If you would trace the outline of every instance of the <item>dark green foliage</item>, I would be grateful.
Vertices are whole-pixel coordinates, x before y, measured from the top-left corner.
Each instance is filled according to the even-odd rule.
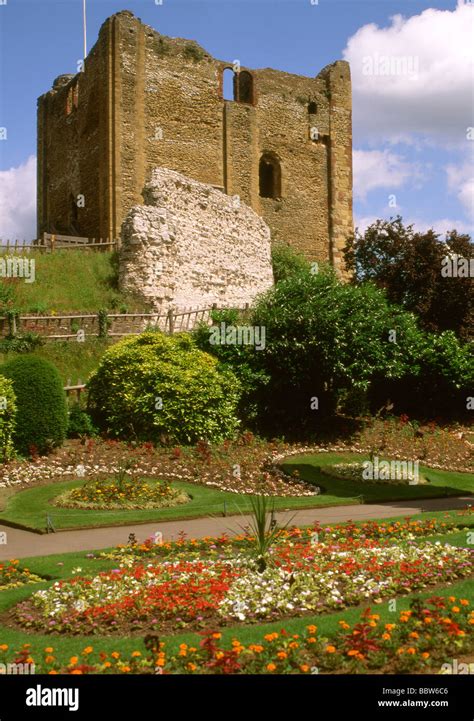
[[[411,224],[405,227],[400,216],[389,221],[379,220],[369,226],[363,234],[358,232],[350,239],[345,252],[346,263],[354,274],[354,282],[361,283],[370,280],[385,290],[389,301],[415,313],[426,330],[437,332],[452,330],[463,340],[474,339],[474,277],[444,277],[441,272],[443,260],[449,253],[468,259],[474,258],[474,244],[468,235],[459,234],[454,230],[447,233],[444,242],[432,229],[423,233],[415,232]]]
[[[275,243],[272,247],[272,264],[275,283],[288,278],[296,274],[303,272],[309,272],[310,265],[304,256],[289,245],[284,243]]]
[[[79,438],[84,436],[91,437],[97,435],[97,430],[94,425],[90,416],[85,409],[81,407],[80,403],[76,402],[69,408],[68,430],[67,434],[69,438]]]
[[[23,455],[42,453],[62,444],[66,436],[68,422],[66,400],[60,375],[53,364],[43,359],[33,356],[19,356],[2,365],[0,369],[1,374],[12,380],[17,405],[16,428],[14,435],[15,448]]]

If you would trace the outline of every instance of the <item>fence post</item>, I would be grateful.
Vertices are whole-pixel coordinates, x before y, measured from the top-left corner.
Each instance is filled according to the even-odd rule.
[[[172,334],[174,333],[174,328],[175,322],[173,310],[172,308],[169,308],[167,315],[167,317],[169,328],[169,333]]]

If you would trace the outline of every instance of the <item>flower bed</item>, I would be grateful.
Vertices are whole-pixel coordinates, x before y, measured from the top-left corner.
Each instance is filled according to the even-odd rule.
[[[11,560],[7,562],[0,562],[0,590],[10,589],[22,586],[26,584],[39,582],[43,580],[38,576],[30,572],[29,569],[20,567],[18,560]]]
[[[434,543],[392,545],[388,540],[374,540],[366,537],[331,539],[322,542],[317,531],[311,535],[286,537],[272,548],[265,571],[258,573],[251,544],[238,549],[228,546],[211,558],[185,552],[181,558],[172,555],[170,560],[156,558],[145,563],[124,552],[119,567],[112,571],[100,573],[92,578],[80,576],[80,568],[73,579],[56,582],[49,589],[38,591],[12,611],[13,621],[25,628],[53,633],[92,634],[131,633],[146,630],[162,632],[183,628],[196,629],[242,622],[248,623],[340,609],[367,600],[378,603],[386,598],[443,583],[449,583],[472,574],[472,554],[470,550]]]
[[[381,620],[379,615],[369,608],[362,612],[359,621],[353,626],[342,619],[339,623],[339,631],[329,638],[319,635],[317,625],[308,625],[303,634],[290,634],[285,629],[265,634],[257,643],[243,644],[236,635],[229,644],[224,644],[220,632],[212,631],[202,634],[202,640],[195,644],[181,644],[178,652],[168,654],[166,645],[155,636],[145,636],[146,652],[135,650],[126,655],[116,650],[109,653],[95,651],[94,646],[87,646],[62,663],[56,658],[54,645],[45,647],[42,658],[32,656],[29,643],[16,650],[10,649],[7,644],[0,644],[0,663],[12,662],[34,664],[38,672],[53,674],[61,673],[72,674],[102,673],[109,674],[151,673],[176,674],[309,674],[338,672],[355,673],[399,673],[422,672],[447,673],[454,672],[453,661],[472,651],[473,639],[474,612],[469,609],[469,600],[452,596],[445,598],[436,596],[425,601],[413,600],[410,610],[403,610],[388,623]]]
[[[140,478],[126,477],[121,479],[99,480],[86,482],[83,486],[66,492],[57,497],[54,502],[56,506],[68,508],[99,509],[132,509],[165,508],[171,507],[188,502],[190,498],[186,492],[172,488],[169,482],[164,481],[148,482]]]

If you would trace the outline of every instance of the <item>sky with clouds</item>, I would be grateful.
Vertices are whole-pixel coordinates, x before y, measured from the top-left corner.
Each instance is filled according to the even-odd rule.
[[[270,67],[310,76],[316,75],[324,66],[341,57],[350,62],[353,86],[354,209],[355,223],[362,229],[375,219],[400,214],[419,229],[434,227],[440,234],[452,228],[474,234],[474,129],[474,71],[474,2],[464,0],[157,0],[87,0],[89,50],[102,23],[110,15],[126,8],[165,35],[195,39],[215,57],[255,68]],[[36,216],[36,98],[49,89],[56,75],[75,72],[82,53],[82,0],[9,0],[0,7],[0,128],[6,128],[7,138],[0,141],[0,238],[35,238]]]

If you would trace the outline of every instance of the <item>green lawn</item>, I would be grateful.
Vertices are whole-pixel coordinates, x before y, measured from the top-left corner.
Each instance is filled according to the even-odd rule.
[[[66,490],[80,486],[83,482],[78,480],[45,485],[21,491],[6,499],[5,509],[0,515],[0,522],[9,522],[30,529],[44,531],[46,527],[46,516],[50,515],[57,530],[106,526],[148,522],[224,515],[224,506],[226,515],[234,515],[251,510],[250,496],[221,491],[202,485],[180,482],[173,482],[172,486],[186,491],[191,497],[191,501],[185,504],[166,509],[131,510],[121,511],[114,510],[102,511],[60,508],[52,505],[52,499]],[[319,496],[307,497],[274,497],[275,510],[306,508],[315,506],[345,504],[347,499],[341,498],[324,500]]]
[[[43,532],[46,527],[46,518],[49,514],[57,530],[131,524],[211,516],[233,515],[251,510],[250,497],[245,495],[225,492],[197,484],[176,482],[172,485],[185,491],[192,497],[189,503],[166,509],[116,511],[100,511],[58,508],[52,505],[52,500],[65,490],[79,486],[84,481],[76,480],[37,487],[21,491],[5,498],[5,506],[0,515],[0,521]],[[355,454],[326,454],[295,456],[284,462],[283,467],[288,474],[297,469],[301,478],[317,486],[322,486],[326,491],[320,495],[301,497],[273,497],[275,510],[298,509],[402,500],[411,500],[468,494],[474,491],[474,475],[435,470],[420,466],[420,470],[429,480],[431,484],[415,486],[378,483],[372,484],[341,480],[322,474],[319,468],[326,464],[362,458]]]
[[[145,306],[141,302],[121,294],[118,289],[118,258],[116,253],[73,250],[59,250],[52,253],[34,253],[36,283],[26,283],[21,279],[14,282],[15,306],[25,313],[32,312],[66,314],[72,312],[97,312],[102,308],[116,308],[127,307],[127,312],[143,312]]]
[[[363,502],[370,503],[378,502],[462,495],[474,492],[474,474],[436,470],[420,465],[420,473],[430,481],[428,485],[420,485],[356,482],[334,478],[322,473],[320,469],[325,466],[336,463],[366,460],[368,456],[352,453],[321,453],[296,455],[284,461],[283,466],[284,470],[290,474],[296,470],[302,479],[314,484],[319,485],[327,491],[320,497],[327,499],[338,499],[342,497],[348,502],[363,498]]]
[[[92,645],[95,651],[103,650],[108,653],[117,650],[126,656],[134,650],[145,651],[142,637],[127,637],[79,636],[70,637],[41,634],[28,634],[23,630],[19,630],[0,625],[0,644],[6,643],[12,648],[18,648],[25,642],[30,643],[32,655],[42,659],[44,647],[53,646],[56,658],[64,662],[87,646]],[[29,596],[33,592],[47,587],[57,580],[69,578],[73,569],[80,567],[83,574],[93,574],[116,567],[117,562],[112,560],[88,558],[84,551],[43,557],[34,557],[22,560],[21,565],[48,579],[40,583],[27,585],[16,589],[0,591],[0,613]],[[339,630],[338,622],[343,619],[352,624],[360,617],[360,607],[329,613],[282,620],[263,624],[243,625],[220,629],[224,645],[229,645],[236,636],[243,644],[258,643],[264,634],[284,628],[291,633],[301,633],[307,625],[316,624],[320,636],[331,636]],[[415,597],[423,598],[432,597],[434,590],[426,590],[397,598],[396,614],[389,609],[388,600],[373,607],[385,622],[390,622],[400,611],[409,607],[410,600]],[[474,585],[471,579],[465,579],[436,590],[435,594],[440,596],[453,595],[466,598],[474,604]],[[176,635],[159,637],[166,642],[167,653],[176,651],[180,643],[198,644],[201,638],[195,633],[181,633]],[[453,521],[460,525],[473,526],[474,519],[460,516],[453,512],[436,512],[428,514],[418,514],[412,518],[436,517]],[[466,533],[448,534],[444,536],[426,537],[420,540],[438,540],[459,546],[466,546]]]

